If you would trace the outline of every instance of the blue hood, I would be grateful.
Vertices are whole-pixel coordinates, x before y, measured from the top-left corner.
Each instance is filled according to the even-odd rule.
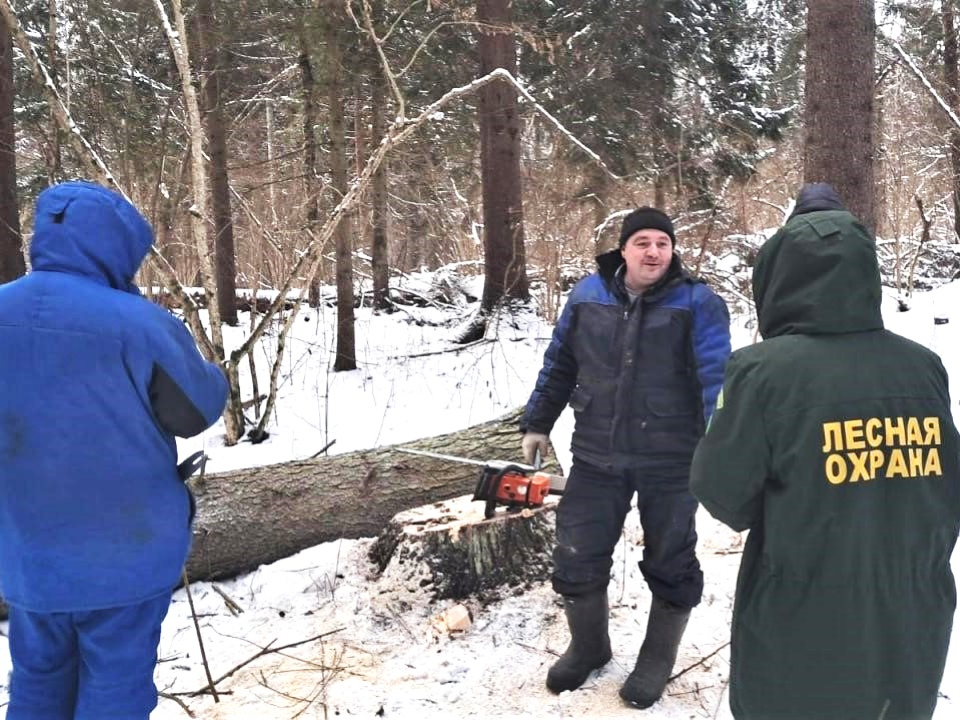
[[[30,248],[31,265],[34,270],[63,272],[83,276],[116,289],[136,293],[131,281],[153,243],[152,228],[135,207],[120,194],[94,183],[73,181],[49,187],[39,195],[35,209],[34,232]]]

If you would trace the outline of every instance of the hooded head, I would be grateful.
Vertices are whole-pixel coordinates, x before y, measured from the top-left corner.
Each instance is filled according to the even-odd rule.
[[[827,210],[846,210],[839,196],[830,184],[823,182],[805,184],[801,189],[796,200],[795,207],[789,218],[808,213]]]
[[[149,224],[131,203],[118,193],[96,184],[82,181],[72,181],[49,187],[40,194],[36,202],[33,235],[30,248],[31,265],[34,270],[63,272],[81,275],[119,290],[130,291],[133,277],[152,245],[153,234]]]
[[[661,210],[650,207],[641,207],[631,212],[624,218],[621,228],[618,245],[621,250],[629,238],[638,231],[645,229],[652,229],[659,230],[667,234],[670,238],[672,246],[676,246],[676,239],[673,224],[669,217]]]
[[[819,183],[803,187],[797,199],[797,208],[782,228],[769,239],[759,251],[753,274],[753,291],[758,313],[761,334],[766,338],[789,334],[833,334],[879,329],[883,327],[881,312],[881,283],[874,239],[862,224],[842,206],[838,197],[829,185]]]

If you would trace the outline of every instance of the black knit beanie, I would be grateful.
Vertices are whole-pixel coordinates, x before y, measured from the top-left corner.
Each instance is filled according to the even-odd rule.
[[[642,207],[633,211],[624,218],[621,228],[619,240],[619,248],[622,249],[630,236],[642,229],[654,229],[662,231],[670,237],[672,245],[676,245],[676,239],[672,222],[668,216],[661,210],[651,207]]]

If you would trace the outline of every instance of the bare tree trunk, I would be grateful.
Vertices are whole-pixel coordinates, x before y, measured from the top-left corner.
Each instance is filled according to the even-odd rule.
[[[318,118],[316,98],[316,83],[313,72],[307,28],[305,20],[298,25],[298,39],[300,48],[298,63],[301,78],[303,106],[304,170],[304,192],[306,200],[306,224],[311,231],[317,226],[319,219],[319,193],[316,179],[318,175],[316,128],[318,124]],[[319,280],[316,276],[308,279],[308,306],[315,308],[319,306],[320,300]]]
[[[382,309],[389,307],[389,268],[388,217],[388,190],[387,165],[385,161],[373,176],[372,183],[372,228],[371,259],[373,282],[373,308]],[[372,126],[371,147],[376,148],[386,135],[386,106],[389,96],[389,85],[380,71],[373,89],[371,100],[372,110]]]
[[[340,42],[340,34],[346,22],[341,0],[326,0],[328,12],[326,23],[329,118],[329,126],[331,142],[331,172],[333,189],[342,198],[347,194],[348,188],[346,146],[346,129],[344,107],[343,70]],[[337,228],[336,235],[337,333],[335,371],[356,370],[352,244],[352,213],[345,213]]]
[[[222,111],[220,84],[221,66],[220,49],[222,42],[217,31],[218,23],[216,0],[198,0],[195,17],[197,40],[200,50],[202,74],[201,89],[203,104],[203,118],[210,160],[209,171],[213,217],[209,232],[213,232],[213,242],[217,280],[217,303],[222,323],[232,326],[238,326],[236,291],[236,262],[227,160],[225,119]]]
[[[15,89],[13,67],[13,48],[10,28],[0,15],[0,283],[8,282],[22,276],[26,271],[22,245],[17,188],[14,111]]]
[[[62,178],[62,157],[59,126],[55,116],[55,109],[50,109],[50,115],[49,132],[50,136],[45,158],[48,181],[52,186]],[[59,85],[58,78],[59,52],[57,43],[58,31],[58,15],[57,0],[48,0],[48,32],[46,45],[48,54],[47,63],[50,76],[54,83]],[[65,97],[65,105],[69,110],[69,99]]]
[[[942,24],[944,40],[943,73],[946,90],[946,101],[955,115],[960,113],[960,79],[958,79],[958,42],[955,18],[955,0],[942,0]],[[954,216],[954,238],[960,238],[960,129],[951,123],[949,134],[952,177],[951,179]]]
[[[875,216],[874,160],[875,13],[873,0],[807,0],[807,53],[805,90],[806,102],[804,132],[804,182],[828,182],[834,186],[847,208],[872,232],[876,229]]]
[[[481,172],[483,184],[485,279],[481,303],[482,310],[490,313],[505,297],[527,300],[529,296],[525,257],[520,157],[521,153],[521,126],[515,88],[505,80],[488,83],[480,91]],[[477,0],[477,18],[480,26],[478,43],[482,76],[497,68],[503,68],[516,76],[516,53],[511,24],[511,0]]]
[[[473,492],[480,473],[479,467],[398,452],[397,446],[482,460],[514,459],[519,451],[517,428],[520,410],[496,420],[449,434],[382,448],[206,476],[194,488],[198,506],[188,573],[192,580],[234,576],[328,540],[374,536],[384,529],[393,516],[403,510]]]

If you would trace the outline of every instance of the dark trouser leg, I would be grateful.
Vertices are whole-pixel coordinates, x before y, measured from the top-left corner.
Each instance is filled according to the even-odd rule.
[[[579,688],[592,671],[605,665],[612,657],[608,631],[608,608],[607,591],[614,547],[618,540],[632,492],[622,475],[611,475],[575,460],[567,484],[567,490],[559,504],[557,513],[557,545],[554,551],[553,588],[564,596],[564,609],[571,636],[570,644],[562,656],[549,670],[546,683],[549,690],[556,693]]]
[[[698,504],[689,491],[686,479],[665,481],[642,476],[637,484],[639,513],[644,539],[643,559],[639,567],[653,595],[680,607],[689,609],[700,603],[703,589],[703,576],[696,554],[697,535],[695,525],[695,516]]]
[[[6,715],[7,720],[73,720],[78,680],[78,664],[77,643],[69,613],[46,614],[29,612],[10,606],[9,611],[9,645],[12,663],[10,699]]]
[[[634,491],[624,473],[609,473],[574,459],[567,483],[567,488],[558,505],[556,523],[557,543],[553,552],[554,568],[552,583],[555,591],[565,596],[585,595],[606,588],[609,582],[613,553],[620,536]]]
[[[674,665],[680,643],[692,608],[700,602],[703,588],[703,577],[695,552],[696,543],[695,518],[697,504],[684,484],[646,479],[639,489],[640,518],[644,533],[644,556],[640,568],[653,594],[646,635],[635,666],[620,691],[620,697],[630,705],[640,708],[650,707],[661,697]]]

